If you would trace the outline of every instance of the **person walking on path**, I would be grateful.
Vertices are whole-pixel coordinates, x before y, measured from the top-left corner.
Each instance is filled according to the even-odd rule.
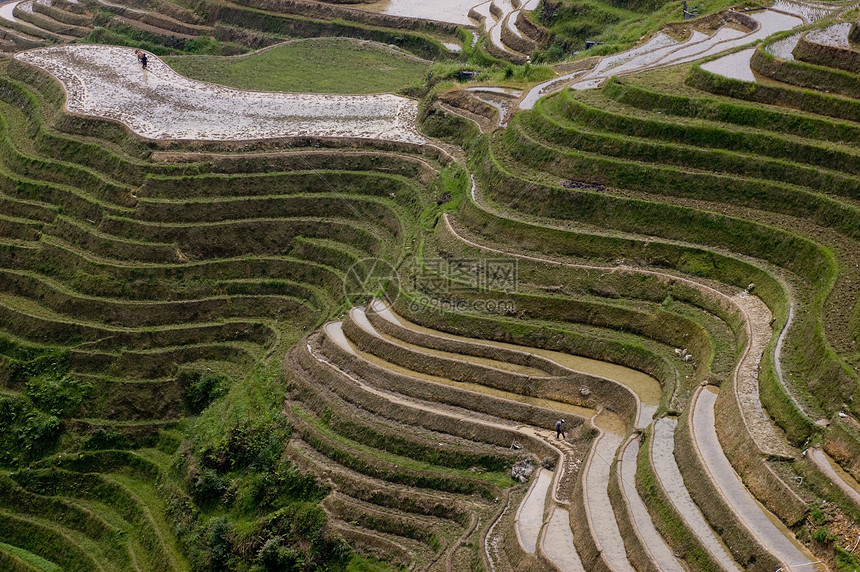
[[[561,419],[556,422],[555,427],[557,434],[557,439],[562,438],[566,439],[566,436],[564,431],[563,424],[565,423],[565,419]]]

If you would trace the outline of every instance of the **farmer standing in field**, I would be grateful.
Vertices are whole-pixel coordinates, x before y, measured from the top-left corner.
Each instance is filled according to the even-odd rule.
[[[562,438],[566,439],[566,436],[564,431],[563,424],[565,423],[565,419],[561,419],[556,422],[555,427],[557,434],[557,439]]]

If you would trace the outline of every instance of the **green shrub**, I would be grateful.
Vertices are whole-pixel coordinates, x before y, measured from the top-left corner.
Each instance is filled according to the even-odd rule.
[[[827,527],[819,527],[812,533],[812,537],[816,542],[823,543],[827,543],[833,540],[834,537]]]
[[[186,376],[182,376],[181,379],[185,385],[185,391],[184,396],[185,404],[190,413],[197,414],[201,412],[213,401],[225,395],[229,388],[229,379],[224,375],[211,372],[203,372],[196,375]]]
[[[0,400],[0,464],[11,465],[21,462],[39,458],[53,448],[60,433],[61,425],[60,421],[56,416],[45,413],[35,408],[28,399],[2,396]]]
[[[834,544],[834,550],[835,556],[834,563],[838,572],[857,572],[860,568],[860,560],[858,556],[846,550],[837,544]]]
[[[229,521],[225,517],[220,517],[213,520],[208,531],[208,561],[210,570],[227,570],[231,561],[233,556],[232,544],[230,538],[232,531],[232,527]]]
[[[53,372],[33,376],[26,384],[26,394],[37,408],[51,415],[62,417],[71,415],[78,409],[81,403],[92,389],[92,385],[67,375],[60,376]]]
[[[133,448],[135,444],[134,440],[120,431],[101,428],[85,440],[82,446],[84,450],[125,449]]]

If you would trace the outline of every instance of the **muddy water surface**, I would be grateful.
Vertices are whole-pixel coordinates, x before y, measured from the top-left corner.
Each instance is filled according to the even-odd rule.
[[[573,543],[573,536],[569,521],[570,517],[568,511],[557,507],[553,512],[542,543],[542,549],[545,555],[563,572],[585,572]]]
[[[333,322],[328,324],[324,327],[324,331],[331,340],[340,347],[349,353],[356,354],[356,353],[352,346],[347,339],[342,329],[342,322]]]
[[[344,5],[360,10],[413,18],[418,18],[459,24],[468,26],[476,24],[468,16],[469,9],[482,2],[474,0],[383,0],[370,3],[350,4]]]
[[[547,493],[551,484],[553,472],[541,468],[528,494],[521,504],[516,520],[517,532],[524,548],[529,553],[535,553],[539,534],[543,524],[543,519]]]
[[[613,380],[631,389],[639,398],[642,404],[641,424],[647,424],[656,410],[662,397],[662,389],[658,381],[649,375],[634,369],[619,365],[556,351],[467,337],[442,332],[423,327],[389,311],[385,311],[381,316],[391,319],[403,326],[418,332],[451,339],[494,346],[533,354],[550,359],[563,366],[575,371]]]
[[[591,529],[603,557],[611,569],[616,572],[635,572],[627,558],[623,540],[609,499],[608,488],[611,466],[618,449],[624,441],[624,424],[616,415],[604,412],[595,420],[595,424],[603,430],[603,434],[593,443],[591,456],[585,477],[585,494]]]
[[[651,452],[651,458],[658,480],[686,524],[699,539],[708,551],[725,570],[740,571],[740,567],[736,564],[723,543],[714,533],[690,496],[674,457],[674,432],[677,426],[677,419],[665,417],[655,421]]]
[[[733,53],[701,65],[703,70],[725,77],[742,81],[755,82],[756,80],[750,65],[751,59],[755,49],[752,48]]]

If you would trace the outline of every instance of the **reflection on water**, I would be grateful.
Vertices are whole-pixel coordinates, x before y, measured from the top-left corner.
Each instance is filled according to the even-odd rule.
[[[387,370],[411,377],[441,384],[490,396],[557,411],[585,418],[590,418],[597,412],[593,409],[577,406],[553,400],[527,396],[482,385],[476,383],[456,381],[402,367],[357,348],[352,342],[348,341],[351,348],[358,356]]]
[[[611,363],[551,350],[521,346],[488,340],[460,336],[423,327],[395,314],[389,309],[382,315],[411,330],[440,337],[489,345],[530,353],[550,359],[563,366],[576,371],[613,380],[629,388],[639,397],[643,405],[643,424],[647,424],[660,401],[662,396],[662,388],[656,379],[638,370]],[[378,309],[384,305],[374,306]]]
[[[539,469],[538,475],[520,508],[516,523],[521,541],[527,553],[535,553],[538,538],[543,522],[544,509],[548,490],[552,480],[553,473],[545,469]]]
[[[346,4],[343,5],[361,10],[406,17],[426,19],[465,25],[472,25],[476,24],[468,16],[469,9],[481,2],[477,0],[381,0],[370,3]]]

